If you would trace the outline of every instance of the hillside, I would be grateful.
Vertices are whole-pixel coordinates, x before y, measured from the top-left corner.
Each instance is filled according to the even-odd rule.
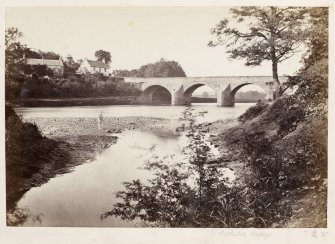
[[[304,116],[303,108],[298,107],[294,97],[286,96],[269,105],[265,104],[259,104],[250,108],[246,113],[239,117],[240,122],[224,130],[220,124],[212,124],[212,130],[220,131],[215,143],[220,145],[221,150],[229,150],[229,158],[234,160],[229,166],[235,169],[238,175],[238,181],[248,189],[246,194],[251,198],[255,197],[255,202],[249,203],[248,207],[256,211],[267,227],[327,227],[327,115]]]

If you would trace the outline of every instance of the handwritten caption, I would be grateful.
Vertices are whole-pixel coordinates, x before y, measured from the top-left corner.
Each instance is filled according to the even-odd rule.
[[[251,231],[245,230],[223,230],[220,232],[220,236],[231,237],[243,237],[267,239],[271,237],[272,235],[272,234],[266,231],[262,230],[249,230]]]

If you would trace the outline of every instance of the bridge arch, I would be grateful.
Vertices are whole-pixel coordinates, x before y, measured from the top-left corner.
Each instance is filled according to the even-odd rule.
[[[171,92],[165,87],[161,85],[155,84],[153,85],[151,85],[145,88],[142,93],[142,102],[146,104],[171,104],[172,98]]]
[[[197,82],[189,85],[189,86],[185,88],[183,96],[184,96],[185,103],[186,105],[190,105],[191,104],[192,96],[193,92],[200,87],[205,86],[207,86],[211,88],[216,93],[217,93],[216,89],[209,84],[205,82]]]
[[[235,101],[235,96],[238,91],[242,88],[248,85],[251,85],[256,87],[261,88],[262,92],[266,93],[265,94],[265,100],[272,100],[271,93],[272,95],[271,91],[269,94],[269,88],[267,84],[265,82],[263,86],[262,84],[250,82],[246,82],[237,86],[232,89],[230,94],[231,94],[233,100]]]

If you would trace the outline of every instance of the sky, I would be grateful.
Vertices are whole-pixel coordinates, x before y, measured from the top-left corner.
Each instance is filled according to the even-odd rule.
[[[212,39],[210,31],[221,19],[228,17],[229,8],[224,7],[111,7],[19,7],[6,9],[6,27],[16,26],[24,35],[21,41],[34,49],[39,49],[45,51],[53,51],[60,54],[64,57],[71,54],[75,59],[86,58],[93,59],[96,50],[102,49],[110,52],[112,56],[111,69],[135,69],[145,64],[157,61],[161,58],[178,61],[188,77],[205,76],[271,75],[271,63],[267,62],[258,67],[244,67],[244,60],[229,60],[224,46],[212,48],[206,45]],[[295,73],[300,66],[300,54],[279,65],[279,75],[290,75]]]

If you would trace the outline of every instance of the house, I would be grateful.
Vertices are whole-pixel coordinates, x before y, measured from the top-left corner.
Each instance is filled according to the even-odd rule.
[[[85,59],[84,60],[78,69],[76,73],[82,74],[89,73],[91,74],[96,73],[101,73],[105,75],[109,75],[109,69],[110,67],[106,64],[100,61],[97,61]]]
[[[27,58],[26,59],[26,64],[29,65],[33,65],[31,66],[38,65],[44,65],[53,70],[55,73],[62,74],[64,73],[64,65],[61,59],[55,60],[47,59],[41,58],[43,59]]]

